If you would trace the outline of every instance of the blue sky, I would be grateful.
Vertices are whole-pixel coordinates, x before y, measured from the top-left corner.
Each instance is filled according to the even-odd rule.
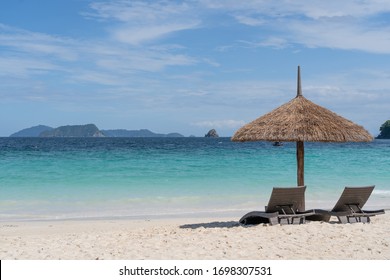
[[[146,128],[159,133],[179,132],[186,136],[193,135],[202,136],[213,127],[223,136],[230,136],[242,125],[268,112],[296,96],[296,66],[301,65],[303,96],[363,126],[374,135],[378,135],[380,125],[390,117],[390,1],[378,0],[341,1],[337,0],[288,1],[254,0],[241,1],[229,0],[147,1],[37,0],[0,0],[0,136],[7,136],[21,129],[40,124],[56,127],[61,125],[94,123],[101,129],[137,129]]]

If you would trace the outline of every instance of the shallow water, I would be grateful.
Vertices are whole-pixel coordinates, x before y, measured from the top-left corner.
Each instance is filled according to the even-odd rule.
[[[296,156],[295,143],[286,143],[281,147],[274,147],[270,142],[234,143],[227,138],[13,138],[0,138],[0,216],[1,220],[109,217],[133,217],[138,216],[215,213],[239,213],[255,209],[262,210],[268,199],[273,186],[296,186]],[[370,143],[305,143],[305,176],[307,208],[316,207],[331,208],[341,193],[344,186],[377,185],[366,207],[390,208],[390,140],[376,140]]]

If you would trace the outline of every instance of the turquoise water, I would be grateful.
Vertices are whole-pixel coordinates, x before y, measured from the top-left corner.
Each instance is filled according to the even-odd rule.
[[[250,210],[262,209],[268,199],[273,186],[296,186],[296,164],[295,143],[286,143],[281,147],[273,147],[270,142],[234,143],[228,138],[76,138],[0,138],[0,219],[5,220],[127,217],[183,215],[240,215]],[[305,143],[305,176],[307,208],[332,207],[345,186],[377,185],[367,204],[368,208],[390,208],[390,140],[376,140],[371,143]]]

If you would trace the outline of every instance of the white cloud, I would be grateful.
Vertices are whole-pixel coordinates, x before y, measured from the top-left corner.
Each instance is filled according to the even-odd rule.
[[[104,26],[101,31],[107,32],[99,40],[87,38],[82,41],[76,39],[29,31],[0,24],[0,57],[1,79],[9,84],[14,81],[6,77],[16,77],[18,84],[33,85],[36,75],[47,74],[48,93],[56,83],[83,84],[82,88],[76,90],[93,92],[96,99],[110,95],[127,100],[137,95],[136,106],[194,108],[198,110],[221,108],[217,113],[206,118],[223,119],[232,107],[241,113],[238,118],[250,119],[248,111],[257,116],[270,110],[295,96],[295,82],[283,80],[264,80],[253,78],[253,72],[259,70],[237,57],[229,57],[228,51],[239,48],[265,48],[282,49],[297,45],[314,48],[334,48],[347,50],[351,49],[386,54],[390,53],[390,29],[385,18],[379,15],[390,11],[390,2],[384,1],[264,1],[257,0],[239,1],[234,0],[168,1],[121,1],[92,2],[90,13],[83,13],[91,19],[103,21],[99,27]],[[304,80],[304,95],[332,106],[346,100],[357,107],[367,101],[390,100],[384,91],[390,86],[386,81],[390,74],[378,71],[377,76],[373,74],[364,79],[356,78],[356,73],[335,81],[323,76],[317,81]],[[226,120],[197,122],[197,126],[212,127],[238,127],[244,121]],[[207,39],[237,23],[241,24],[237,29],[245,32]],[[173,41],[163,40],[198,28],[195,37],[190,36]],[[64,89],[64,99],[78,99],[78,94],[72,95]],[[20,83],[21,77],[30,77],[30,83]],[[237,66],[226,66],[231,61],[237,61]],[[188,40],[194,40],[195,45],[193,49]],[[249,71],[247,76],[238,71]],[[216,54],[215,49],[226,51]],[[227,115],[233,119],[238,115]],[[219,43],[227,46],[218,48]],[[86,86],[93,85],[93,91]],[[180,66],[196,66],[188,68]]]
[[[86,16],[98,19],[111,20],[119,21],[121,24],[111,28],[112,37],[120,42],[135,45],[146,43],[162,38],[172,33],[184,30],[198,28],[201,22],[195,17],[191,6],[184,1],[181,3],[177,3],[166,1],[155,1],[151,2],[139,1],[108,1],[104,2],[92,3],[90,6],[96,13],[84,13]]]
[[[155,72],[162,71],[167,67],[192,65],[199,62],[193,57],[178,53],[182,48],[173,45],[147,48],[143,47],[129,47],[118,44],[114,44],[108,40],[97,41],[91,40],[79,41],[67,38],[29,31],[0,24],[0,47],[2,51],[0,55],[0,65],[3,69],[1,75],[23,76],[27,77],[33,74],[46,74],[50,71],[61,71],[65,81],[76,79],[98,84],[115,85],[116,80],[118,86],[122,86],[128,74],[142,71]]]
[[[246,25],[253,26],[260,26],[264,24],[266,22],[260,18],[252,17],[254,16],[242,15],[235,15],[234,18],[239,22]]]
[[[30,58],[14,57],[0,57],[0,70],[1,68],[0,76],[19,77],[27,77],[28,75],[35,74],[46,73],[52,71],[58,70],[59,67],[48,61],[43,61],[39,59]]]
[[[212,59],[205,58],[201,60],[208,64],[214,67],[220,67],[221,65],[221,64],[217,62],[213,59]]]
[[[71,80],[85,82],[96,84],[112,86],[122,86],[126,84],[125,81],[116,75],[114,75],[106,73],[93,71],[83,71],[77,74],[77,76],[73,76]]]
[[[107,56],[98,54],[98,56],[95,61],[97,65],[107,70],[111,70],[115,73],[125,75],[139,71],[157,72],[161,71],[170,66],[183,66],[196,64],[197,60],[188,56],[180,54],[173,54],[169,52],[153,50],[141,50],[137,49],[131,50],[117,48],[112,54]]]
[[[390,13],[390,2],[385,0],[365,0],[345,1],[331,0],[327,1],[319,0],[308,1],[304,0],[291,1],[287,0],[276,1],[256,0],[249,1],[219,0],[201,0],[202,4],[209,9],[223,10],[230,14],[239,23],[250,26],[258,26],[263,33],[272,35],[262,35],[267,39],[253,40],[253,46],[262,47],[285,47],[291,44],[297,44],[313,48],[330,48],[348,50],[358,50],[368,52],[390,54],[390,37],[389,18],[383,15]]]
[[[75,61],[78,57],[77,51],[72,48],[79,43],[71,39],[34,32],[12,27],[0,23],[0,46],[2,46],[13,49],[18,49],[24,52],[27,52],[31,54],[43,56],[44,55],[52,56],[59,59],[71,61]]]
[[[121,0],[117,1],[93,2],[90,6],[95,12],[85,13],[83,14],[87,16],[99,19],[114,19],[121,22],[126,22],[147,23],[170,19],[170,18],[181,17],[182,15],[190,10],[190,6],[186,2],[178,3],[166,1],[126,1]]]
[[[154,40],[159,39],[172,33],[184,30],[196,28],[198,25],[198,23],[194,22],[193,23],[181,24],[172,24],[144,26],[134,27],[135,26],[117,28],[112,31],[113,38],[120,42],[129,44],[136,45]]]
[[[252,15],[256,15],[260,17],[264,15],[268,17],[276,17],[278,18],[287,16],[292,17],[299,15],[315,19],[326,17],[335,17],[350,16],[354,17],[371,16],[380,13],[384,13],[390,11],[390,2],[386,0],[354,0],[348,1],[330,0],[326,1],[320,0],[313,0],[309,1],[305,0],[281,0],[277,1],[261,0],[249,0],[245,1],[227,0],[200,0],[201,5],[210,9],[223,10],[238,14],[238,12],[245,13],[246,16]]]
[[[210,15],[230,14],[233,19],[242,24],[258,28],[261,33],[261,39],[255,39],[251,42],[247,39],[242,38],[240,42],[246,42],[243,47],[263,47],[280,49],[292,46],[296,44],[311,48],[330,48],[348,50],[357,50],[376,53],[390,53],[390,30],[388,22],[380,15],[390,12],[390,2],[383,0],[366,0],[344,1],[332,0],[328,1],[318,0],[309,1],[303,0],[292,1],[286,0],[277,1],[255,0],[242,1],[230,0],[209,0],[172,2],[168,1],[119,1],[94,2],[90,6],[93,12],[88,13],[88,16],[102,20],[116,20],[120,24],[109,28],[112,37],[117,41],[131,45],[140,45],[162,39],[176,32],[204,27]]]
[[[273,48],[276,49],[283,49],[289,46],[288,39],[272,36],[269,37],[259,42],[253,42],[242,40],[239,41],[242,45],[250,48],[267,47]]]
[[[342,1],[334,0],[322,1],[323,0],[306,1],[304,0],[292,2],[287,0],[280,4],[282,10],[285,9],[286,13],[290,12],[295,13],[302,13],[306,16],[310,18],[317,19],[324,17],[365,17],[374,15],[380,13],[384,13],[390,11],[390,5],[389,1],[383,0],[364,0]]]

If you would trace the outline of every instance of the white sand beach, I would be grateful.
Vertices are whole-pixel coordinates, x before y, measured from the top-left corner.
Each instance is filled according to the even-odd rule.
[[[373,217],[371,224],[345,224],[310,222],[303,225],[292,225],[274,226],[262,225],[246,227],[237,225],[237,218],[229,219],[192,218],[188,219],[124,220],[112,220],[5,222],[0,222],[0,259],[7,260],[19,259],[52,260],[64,259],[69,260],[121,259],[148,260],[157,259],[200,260],[217,259],[231,259],[310,260],[333,259],[366,260],[374,259],[381,260],[390,259],[390,214]]]

